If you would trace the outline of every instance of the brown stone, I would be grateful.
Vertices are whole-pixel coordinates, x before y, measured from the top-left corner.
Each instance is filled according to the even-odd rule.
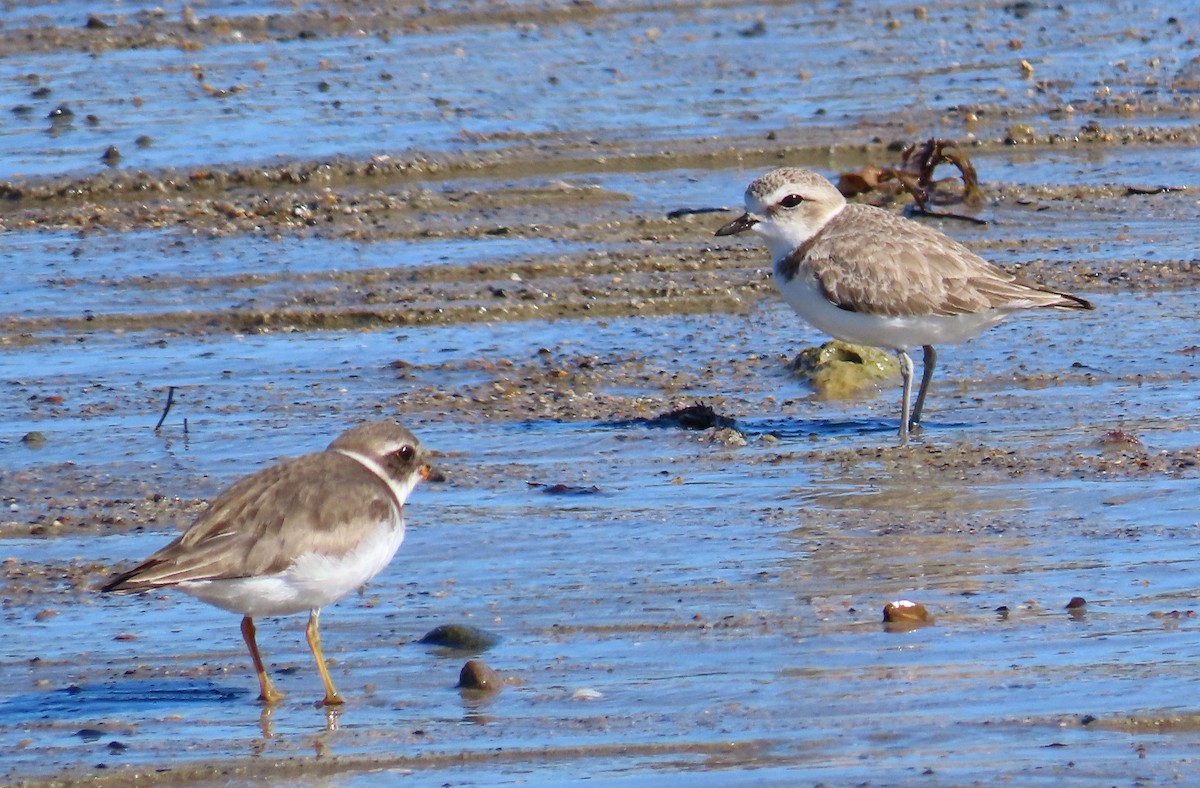
[[[906,600],[896,600],[885,605],[883,612],[883,621],[887,629],[895,631],[906,631],[932,623],[932,618],[923,605]]]
[[[480,660],[474,659],[468,661],[461,670],[457,687],[485,692],[499,692],[503,686],[503,680],[497,672]]]

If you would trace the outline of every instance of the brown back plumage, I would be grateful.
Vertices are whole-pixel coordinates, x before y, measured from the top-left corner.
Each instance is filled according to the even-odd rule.
[[[282,572],[298,556],[306,552],[339,555],[351,549],[383,520],[399,515],[401,505],[385,483],[353,459],[334,452],[322,452],[285,461],[244,478],[225,491],[187,531],[134,568],[110,580],[101,591],[134,591],[197,580],[228,579]]]
[[[952,315],[976,313],[992,309],[1015,310],[1039,307],[1089,309],[1094,307],[1088,300],[1024,281],[987,262],[961,244],[924,225],[871,206],[848,204],[795,252],[776,265],[785,282],[803,270],[811,271],[819,280],[827,298],[841,308],[851,311],[889,316]],[[868,253],[864,255],[864,235],[869,235]]]

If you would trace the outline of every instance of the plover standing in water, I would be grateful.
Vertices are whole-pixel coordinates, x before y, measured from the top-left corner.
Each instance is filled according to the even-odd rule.
[[[101,591],[131,592],[172,586],[213,605],[243,615],[241,630],[259,678],[262,702],[272,703],[282,699],[267,674],[256,643],[254,618],[311,611],[305,634],[325,687],[324,705],[342,704],[323,657],[318,626],[320,610],[368,582],[390,562],[404,538],[403,504],[416,483],[429,474],[418,439],[396,421],[386,420],[364,424],[340,435],[324,451],[288,459],[243,478],[221,494],[187,531],[132,569],[109,580]]]
[[[903,383],[900,441],[907,442],[910,428],[919,425],[924,402],[936,362],[935,344],[967,340],[1017,311],[1035,308],[1093,309],[1086,299],[1026,282],[994,266],[949,237],[922,224],[869,205],[849,204],[833,184],[815,172],[796,168],[780,168],[753,180],[745,192],[746,213],[715,231],[720,237],[752,230],[762,235],[773,258],[774,280],[788,304],[805,320],[839,340],[895,350],[900,361]],[[916,402],[910,413],[913,366],[908,350],[923,348],[923,375]]]

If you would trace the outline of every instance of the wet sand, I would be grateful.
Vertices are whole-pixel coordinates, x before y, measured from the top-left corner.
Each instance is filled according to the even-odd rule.
[[[249,781],[357,785],[405,776],[431,783],[560,782],[584,777],[616,783],[1155,784],[1197,780],[1196,662],[1197,383],[1195,218],[1197,115],[1191,21],[1152,11],[1133,21],[1104,7],[933,4],[900,12],[873,5],[797,8],[784,4],[447,5],[384,10],[367,3],[323,3],[315,10],[213,3],[189,16],[134,6],[89,24],[68,5],[4,11],[0,78],[11,113],[0,130],[2,357],[0,425],[0,604],[9,636],[0,650],[0,779],[9,784]],[[796,353],[825,339],[779,302],[761,247],[711,235],[737,209],[749,178],[784,161],[836,173],[897,162],[896,141],[957,137],[981,175],[985,225],[926,219],[1000,265],[1096,300],[1096,313],[1016,318],[963,345],[942,348],[924,430],[912,447],[895,447],[898,382],[858,401],[821,401],[788,371]],[[325,611],[325,649],[348,706],[336,715],[311,706],[319,687],[297,618],[262,622],[259,641],[287,701],[263,713],[235,617],[173,593],[110,599],[93,590],[110,573],[162,545],[234,479],[279,457],[319,449],[350,424],[396,415],[435,451],[444,480],[419,487],[407,506],[410,534],[393,564],[360,594]],[[415,642],[435,626],[474,624],[502,638],[486,650],[448,651]],[[733,421],[734,429],[667,429],[646,420],[701,401]],[[501,672],[505,690],[483,697],[455,689],[459,668],[474,656]],[[883,605],[901,597],[924,604],[933,623],[910,631],[883,626]],[[99,161],[108,145],[121,149],[115,168]],[[175,403],[157,432],[169,386]]]

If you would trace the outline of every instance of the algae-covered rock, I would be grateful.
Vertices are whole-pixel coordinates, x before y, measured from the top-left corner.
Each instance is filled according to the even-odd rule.
[[[845,399],[857,397],[874,390],[879,382],[899,376],[899,363],[892,353],[874,347],[850,344],[839,340],[832,340],[818,347],[804,349],[791,364],[795,375],[805,380],[822,399]]]
[[[482,652],[490,648],[499,642],[500,638],[496,635],[481,628],[466,624],[450,624],[436,627],[424,635],[418,642],[427,645],[432,645],[464,651]]]

